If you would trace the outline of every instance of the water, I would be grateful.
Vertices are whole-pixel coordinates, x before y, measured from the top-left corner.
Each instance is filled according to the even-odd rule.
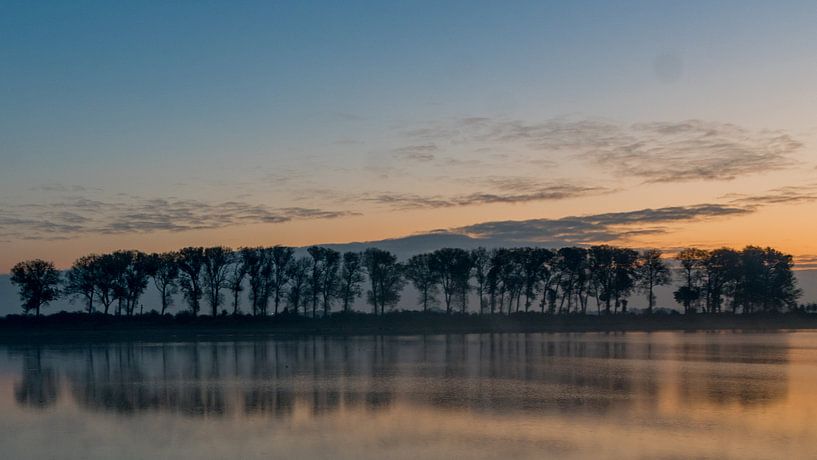
[[[525,334],[279,339],[226,342],[208,342],[84,344],[0,347],[0,452],[7,459],[213,458],[438,459],[521,458],[817,458],[817,332],[765,333],[667,333],[607,334]]]

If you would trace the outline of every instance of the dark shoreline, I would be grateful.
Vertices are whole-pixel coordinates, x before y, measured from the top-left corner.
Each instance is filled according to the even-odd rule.
[[[475,333],[594,332],[716,331],[721,330],[754,331],[817,329],[817,315],[799,313],[743,315],[720,314],[716,315],[698,314],[689,316],[670,314],[648,315],[545,315],[538,313],[522,313],[510,315],[473,315],[409,312],[395,312],[380,316],[359,313],[333,315],[327,318],[312,319],[293,315],[265,318],[245,316],[204,317],[147,315],[130,317],[61,313],[37,318],[13,315],[0,319],[0,343],[34,343],[84,340],[92,341],[232,340],[276,336],[280,337],[318,335],[341,336],[457,334]]]

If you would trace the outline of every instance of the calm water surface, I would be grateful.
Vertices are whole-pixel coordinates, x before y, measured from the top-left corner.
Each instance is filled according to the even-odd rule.
[[[250,341],[0,346],[0,457],[9,459],[214,458],[450,459],[457,458],[817,458],[817,332],[775,333],[488,334],[484,335],[271,339]]]

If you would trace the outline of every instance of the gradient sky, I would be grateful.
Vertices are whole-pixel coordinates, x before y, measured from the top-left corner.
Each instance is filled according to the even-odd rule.
[[[644,247],[771,245],[795,254],[802,268],[817,264],[817,57],[816,2],[476,2],[214,2],[0,1],[0,274],[21,258],[44,257],[64,268],[83,253],[126,248],[164,250],[192,244],[305,244],[375,240],[441,231],[511,243],[572,244],[613,243]]]

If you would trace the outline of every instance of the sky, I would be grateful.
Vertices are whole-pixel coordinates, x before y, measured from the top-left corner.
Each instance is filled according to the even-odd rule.
[[[301,245],[411,238],[560,246],[603,243],[662,248],[770,245],[794,255],[799,268],[817,267],[817,58],[817,3],[812,1],[628,2],[490,2],[52,1],[0,1],[0,274],[22,259],[45,258],[66,269],[81,254],[119,249],[168,250],[190,245]]]

